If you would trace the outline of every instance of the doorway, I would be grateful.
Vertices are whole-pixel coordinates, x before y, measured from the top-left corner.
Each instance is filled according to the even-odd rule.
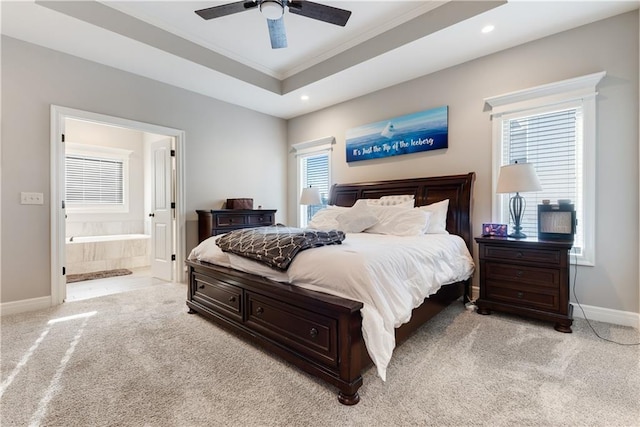
[[[77,269],[83,266],[74,263],[78,259],[67,259],[66,245],[70,236],[68,231],[77,234],[88,234],[83,228],[108,229],[107,235],[120,234],[118,227],[122,226],[127,231],[150,236],[149,251],[150,264],[146,270],[149,280],[156,276],[164,280],[184,282],[184,272],[178,260],[184,259],[186,246],[183,232],[185,220],[184,207],[183,172],[184,131],[121,118],[52,105],[51,110],[51,225],[51,250],[52,304],[59,304],[66,300],[67,286],[66,275],[70,266]],[[108,133],[108,129],[120,131],[124,135],[139,135],[141,141],[137,150],[137,169],[132,171],[137,180],[141,180],[140,157],[144,157],[144,196],[141,195],[142,187],[139,182],[131,204],[127,198],[126,208],[122,208],[119,219],[130,219],[124,212],[137,209],[134,221],[114,221],[110,225],[103,213],[92,216],[99,221],[92,223],[85,220],[92,215],[82,217],[82,209],[65,201],[65,163],[68,150],[79,149],[72,137],[78,139],[83,127],[94,130],[94,134]],[[145,273],[145,269],[138,269],[133,276],[138,278]],[[95,265],[99,266],[111,261],[96,261]],[[68,215],[73,217],[74,222],[67,223]],[[111,150],[128,151],[119,147]],[[85,222],[79,223],[78,218],[82,218]],[[115,260],[120,263],[128,260]],[[141,196],[145,203],[140,202]]]

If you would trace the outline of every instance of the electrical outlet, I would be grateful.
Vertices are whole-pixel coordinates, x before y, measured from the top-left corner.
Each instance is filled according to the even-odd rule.
[[[21,204],[27,204],[40,205],[44,204],[44,197],[43,193],[33,192],[21,192]]]

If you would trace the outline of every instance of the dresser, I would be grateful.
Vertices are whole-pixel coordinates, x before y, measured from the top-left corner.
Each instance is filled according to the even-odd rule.
[[[534,239],[518,239],[495,237],[476,237],[476,241],[479,245],[480,283],[480,296],[476,302],[479,314],[490,314],[493,310],[531,317],[546,321],[554,322],[554,328],[559,332],[571,333],[573,307],[569,304],[569,252],[573,243],[558,241],[545,241]]]
[[[255,210],[225,209],[220,210],[197,210],[198,218],[198,233],[199,243],[211,236],[224,233],[238,229],[274,225],[275,223],[275,216],[276,210],[263,209]]]

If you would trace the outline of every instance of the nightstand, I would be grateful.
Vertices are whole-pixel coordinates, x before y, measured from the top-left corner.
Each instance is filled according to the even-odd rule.
[[[573,242],[551,241],[544,241],[530,238],[518,239],[499,237],[475,237],[479,247],[480,281],[480,296],[476,302],[478,314],[490,314],[492,310],[527,316],[546,321],[556,322],[554,328],[559,332],[571,333],[573,307],[569,303],[569,252]]]

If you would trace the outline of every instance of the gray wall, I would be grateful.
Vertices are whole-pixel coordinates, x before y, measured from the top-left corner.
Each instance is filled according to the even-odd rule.
[[[608,74],[599,86],[597,133],[597,150],[596,267],[578,267],[576,289],[581,304],[638,313],[639,309],[638,240],[638,12],[634,11],[491,55],[288,121],[289,144],[311,140],[330,135],[337,137],[332,156],[332,181],[340,183],[476,172],[473,221],[475,234],[480,234],[480,224],[491,220],[491,154],[492,146],[491,123],[488,113],[483,112],[483,98],[605,70]],[[348,164],[345,159],[345,131],[350,128],[442,105],[449,105],[449,149]],[[289,180],[289,212],[295,212],[295,181]],[[289,156],[289,173],[295,177],[295,159]],[[477,261],[477,245],[474,254]]]
[[[186,131],[186,173],[187,251],[193,247],[197,238],[196,209],[220,208],[225,199],[231,197],[253,197],[256,205],[278,209],[277,221],[286,221],[286,168],[287,154],[285,121],[85,60],[2,36],[2,53],[1,207],[1,274],[0,301],[4,303],[48,296],[51,292],[50,266],[50,104],[144,122]],[[46,196],[44,205],[19,205],[20,191],[42,192]]]

